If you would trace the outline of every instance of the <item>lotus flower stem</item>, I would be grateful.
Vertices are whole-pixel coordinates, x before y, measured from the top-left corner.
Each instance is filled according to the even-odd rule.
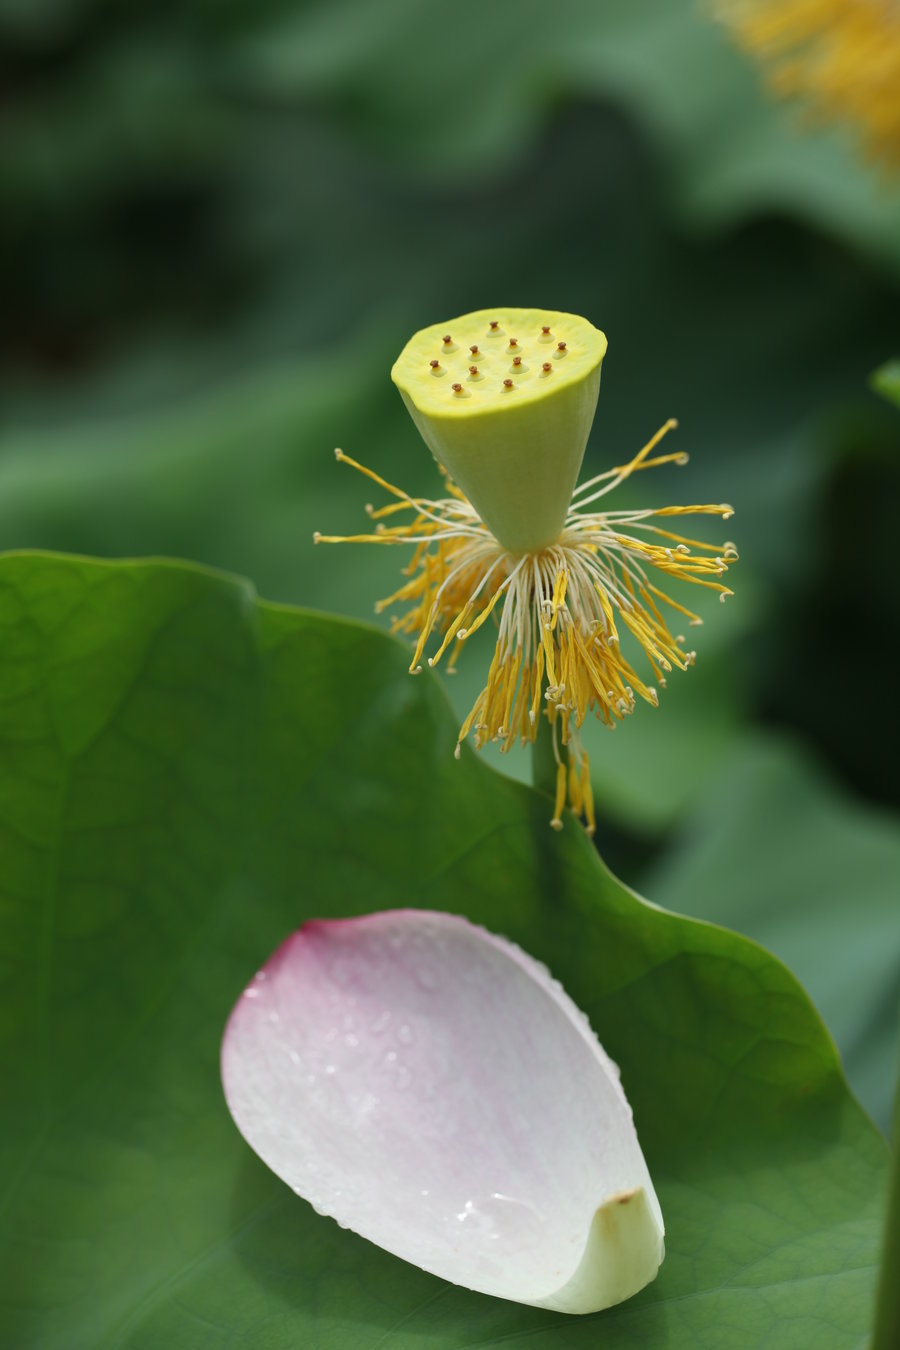
[[[557,763],[553,751],[551,728],[546,719],[541,719],[532,745],[531,764],[532,785],[539,791],[553,798],[555,794],[557,775]]]

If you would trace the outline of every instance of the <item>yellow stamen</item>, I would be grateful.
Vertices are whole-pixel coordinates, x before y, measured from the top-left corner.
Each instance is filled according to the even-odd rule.
[[[437,613],[437,607],[435,603],[430,610],[428,618],[419,635],[412,660],[409,668],[411,673],[415,672],[419,666],[426,642],[432,630]]]
[[[562,830],[563,826],[561,815],[566,799],[567,773],[565,764],[560,762],[557,768],[556,790],[553,816],[550,823],[555,830]]]
[[[594,835],[596,827],[594,804],[589,763],[587,753],[582,757],[580,782],[584,806],[584,813],[586,820],[586,827],[588,834]]]
[[[491,598],[487,606],[469,628],[465,631],[465,638],[469,637],[478,630],[491,614],[504,593],[506,586],[506,582],[504,582],[497,589]]]
[[[695,613],[673,599],[660,589],[648,582],[647,589],[651,594],[662,600],[672,608],[689,618],[691,624],[699,626],[703,624],[703,619]]]
[[[498,633],[485,683],[459,730],[458,745],[472,734],[477,748],[493,741],[506,751],[517,741],[534,742],[542,715],[551,723],[557,768],[553,824],[559,830],[566,801],[592,832],[595,822],[588,762],[577,731],[591,712],[611,728],[634,710],[638,698],[655,705],[658,701],[656,687],[673,668],[686,669],[695,657],[671,631],[658,601],[697,624],[701,618],[650,580],[650,569],[672,580],[708,587],[724,597],[732,591],[718,579],[737,557],[733,544],[712,545],[675,534],[655,523],[662,517],[685,514],[730,515],[731,508],[722,504],[605,512],[588,510],[594,482],[612,486],[637,470],[685,458],[651,453],[674,423],[667,423],[627,465],[599,476],[578,490],[561,534],[551,546],[534,553],[510,554],[496,541],[461,493],[448,483],[449,497],[435,501],[410,497],[345,455],[339,456],[398,499],[372,517],[412,510],[407,523],[352,538],[381,543],[408,543],[413,549],[405,583],[377,607],[405,606],[392,622],[393,631],[416,638],[410,670],[418,671],[432,632],[440,636],[429,665],[437,665],[452,647],[447,665],[453,668],[465,643],[494,615]],[[635,670],[635,657],[642,654],[652,672],[652,684]],[[330,535],[319,542],[339,542]]]
[[[543,646],[538,646],[536,653],[533,678],[533,693],[529,715],[529,719],[532,726],[536,725],[537,716],[541,706],[542,690],[542,680],[545,664],[545,656]]]
[[[582,795],[580,779],[577,762],[574,754],[570,752],[568,764],[568,798],[571,809],[579,816],[582,810]]]
[[[708,0],[714,12],[746,48],[758,55],[768,68],[770,85],[779,96],[803,99],[814,121],[846,124],[856,129],[867,155],[895,172],[900,168],[900,11],[892,0]]]

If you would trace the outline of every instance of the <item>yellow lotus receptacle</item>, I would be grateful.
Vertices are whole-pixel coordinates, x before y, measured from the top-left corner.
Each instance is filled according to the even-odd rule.
[[[537,551],[551,545],[560,535],[584,455],[599,393],[601,364],[607,348],[606,336],[581,316],[542,309],[502,308],[477,311],[417,332],[404,347],[390,374],[431,453],[469,499],[497,540],[512,553]]]

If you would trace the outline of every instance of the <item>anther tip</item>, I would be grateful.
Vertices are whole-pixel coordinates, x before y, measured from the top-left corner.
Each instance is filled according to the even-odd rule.
[[[549,335],[551,330],[549,326],[542,326],[542,333],[545,335]]]
[[[489,325],[490,329],[496,331],[499,326],[499,321],[490,321]]]
[[[562,351],[567,351],[567,345],[565,341],[559,341],[557,344],[557,350]]]
[[[542,364],[542,370],[546,373],[550,373],[552,370],[552,365],[549,361]]]
[[[436,359],[432,359],[429,363],[430,367],[434,370],[440,369],[440,362]]]
[[[318,530],[313,533],[313,541],[315,545],[321,542],[322,536]]]
[[[443,338],[443,344],[448,345],[452,343],[452,335],[447,334]]]
[[[549,821],[551,827],[558,832],[563,829],[563,823],[561,819],[556,816]]]
[[[454,393],[458,394],[462,392],[463,387],[461,383],[454,383],[452,386]]]
[[[461,747],[459,742],[455,745],[454,754],[454,758],[458,761],[461,757]]]
[[[515,356],[513,359],[513,366],[517,368],[521,366],[522,362],[521,356]]]
[[[503,382],[503,387],[510,390],[513,386],[513,382],[511,378],[506,378]]]
[[[344,452],[339,448],[335,448],[334,452],[335,458],[338,462],[342,461],[345,457]]]

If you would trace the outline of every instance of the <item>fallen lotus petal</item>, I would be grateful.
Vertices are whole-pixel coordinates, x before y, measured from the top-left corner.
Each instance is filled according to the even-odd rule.
[[[594,1312],[631,1296],[654,1278],[664,1254],[662,1217],[616,1070],[580,1012],[545,968],[512,944],[456,916],[416,910],[397,910],[349,920],[309,922],[282,945],[251,983],[232,1012],[222,1045],[222,1073],[227,1104],[244,1138],[274,1172],[317,1209],[387,1250],[449,1281],[492,1295],[570,1313]]]

